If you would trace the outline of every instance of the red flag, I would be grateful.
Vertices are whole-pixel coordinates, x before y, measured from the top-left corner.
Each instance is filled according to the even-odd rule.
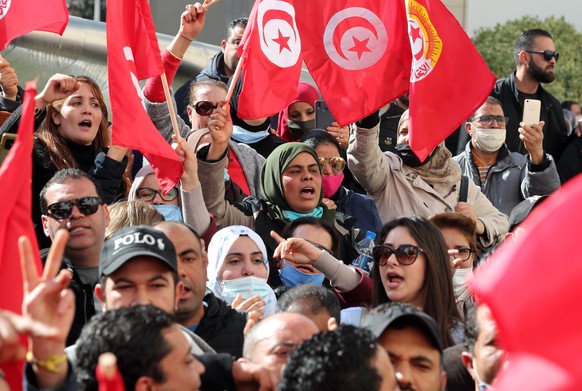
[[[170,191],[182,177],[183,167],[179,157],[157,130],[146,113],[142,104],[143,95],[137,80],[158,76],[164,72],[152,18],[147,0],[109,0],[107,4],[107,17],[106,30],[107,34],[109,90],[112,113],[112,144],[134,149],[141,151],[153,167],[164,192]]]
[[[21,314],[22,304],[24,293],[18,246],[18,238],[24,235],[30,239],[39,273],[42,269],[38,247],[31,217],[32,211],[32,162],[34,119],[34,98],[36,94],[35,86],[37,82],[27,83],[22,110],[22,114],[17,137],[9,153],[0,167],[0,197],[3,205],[0,209],[0,308]],[[22,388],[22,362],[1,366],[8,382],[14,391]]]
[[[65,0],[0,0],[0,50],[4,50],[11,40],[32,31],[38,30],[56,33],[62,35],[68,23],[69,17]]]
[[[302,51],[304,60],[337,122],[343,126],[362,118],[377,110],[404,93],[408,89],[410,69],[410,50],[407,40],[407,34],[403,26],[406,21],[404,5],[402,0],[384,0],[380,1],[358,0],[346,0],[342,1],[313,1],[303,2],[297,22],[302,41]]]
[[[582,389],[582,360],[577,359],[577,352],[582,351],[582,336],[580,332],[582,321],[580,283],[582,279],[582,245],[579,228],[582,217],[582,208],[578,207],[582,193],[582,176],[578,176],[537,206],[518,229],[523,230],[514,241],[505,243],[491,256],[490,261],[477,272],[471,286],[480,300],[489,306],[497,323],[499,340],[508,353],[507,371],[501,374],[495,387],[497,391],[512,390],[552,390],[573,391]]]
[[[405,0],[408,19],[408,28],[413,57],[409,96],[410,105],[409,142],[413,151],[422,160],[441,142],[464,122],[485,100],[493,88],[495,78],[456,19],[439,0]]]
[[[254,5],[249,18],[248,24],[238,49],[241,60],[243,86],[239,97],[238,114],[243,119],[256,119],[270,116],[279,112],[287,106],[297,95],[297,90],[301,69],[301,42],[295,21],[295,12],[293,0],[257,0]]]

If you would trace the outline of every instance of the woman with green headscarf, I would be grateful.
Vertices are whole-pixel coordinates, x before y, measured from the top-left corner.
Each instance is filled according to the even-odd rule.
[[[278,243],[269,235],[271,230],[280,234],[287,223],[299,217],[310,216],[324,219],[334,226],[343,237],[351,232],[336,221],[335,210],[327,208],[323,203],[321,170],[315,150],[305,144],[293,142],[284,144],[276,148],[267,158],[261,172],[261,181],[265,199],[258,199],[254,197],[248,197],[242,203],[232,204],[224,200],[224,170],[228,165],[227,148],[233,124],[227,111],[220,107],[212,114],[208,125],[212,135],[212,143],[198,152],[198,169],[204,201],[208,210],[214,217],[219,229],[232,225],[244,225],[258,233],[266,244],[270,259]],[[350,250],[349,255],[345,252],[345,261],[350,262],[354,253]]]

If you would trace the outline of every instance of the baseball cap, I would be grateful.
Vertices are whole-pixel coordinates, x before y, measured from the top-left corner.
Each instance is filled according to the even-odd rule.
[[[411,326],[417,328],[425,334],[434,346],[442,355],[443,349],[443,345],[439,329],[434,319],[421,310],[410,305],[399,303],[388,303],[379,306],[371,310],[366,316],[363,326],[372,332],[378,338],[382,335],[384,331],[392,326],[397,321],[400,326]]]
[[[172,243],[164,233],[149,226],[143,225],[137,225],[121,229],[105,241],[100,257],[99,274],[101,277],[110,275],[117,270],[127,262],[134,258],[139,256],[155,258],[168,266],[173,272],[177,272],[177,258],[175,249]]]

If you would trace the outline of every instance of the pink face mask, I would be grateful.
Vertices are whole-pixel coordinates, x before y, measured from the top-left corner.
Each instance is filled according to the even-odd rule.
[[[334,176],[322,176],[322,181],[323,193],[325,198],[329,198],[335,194],[338,190],[344,178],[343,172],[338,175]]]

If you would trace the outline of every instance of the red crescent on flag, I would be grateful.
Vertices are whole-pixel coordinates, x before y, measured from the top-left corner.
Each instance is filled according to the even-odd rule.
[[[293,28],[294,24],[293,18],[290,14],[286,12],[281,10],[274,9],[272,10],[267,10],[263,15],[263,19],[262,26],[259,27],[264,30],[265,25],[272,20],[280,20],[287,23],[291,28],[294,32],[294,40],[297,40],[297,31]],[[263,36],[264,43],[269,46],[273,44],[267,41],[267,37]]]
[[[338,24],[333,34],[333,44],[338,54],[345,59],[348,60],[343,51],[341,47],[341,41],[342,37],[346,34],[346,32],[355,27],[360,27],[364,28],[368,30],[375,36],[376,40],[379,38],[378,33],[374,25],[364,18],[357,16],[353,16],[345,19]]]

